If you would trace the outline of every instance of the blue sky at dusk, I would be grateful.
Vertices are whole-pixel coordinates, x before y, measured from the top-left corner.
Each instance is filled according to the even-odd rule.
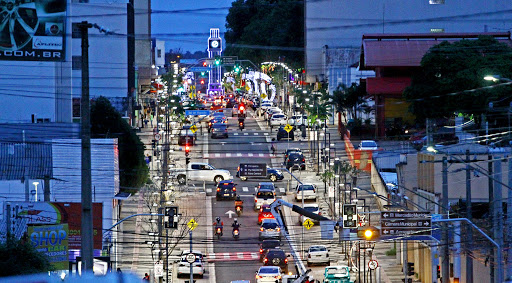
[[[152,37],[166,41],[166,53],[171,49],[175,50],[179,48],[184,52],[188,51],[192,52],[199,51],[204,51],[207,47],[207,41],[210,28],[219,28],[222,35],[225,30],[225,19],[229,8],[234,0],[152,0]]]

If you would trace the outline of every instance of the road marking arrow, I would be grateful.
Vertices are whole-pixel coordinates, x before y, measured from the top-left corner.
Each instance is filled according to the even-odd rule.
[[[228,214],[230,219],[232,218],[232,214],[236,213],[235,212],[230,210],[228,211],[224,214]]]

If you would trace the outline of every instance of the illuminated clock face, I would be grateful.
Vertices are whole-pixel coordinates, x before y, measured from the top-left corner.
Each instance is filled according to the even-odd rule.
[[[214,48],[220,47],[219,46],[219,41],[215,40],[211,42],[211,46]]]

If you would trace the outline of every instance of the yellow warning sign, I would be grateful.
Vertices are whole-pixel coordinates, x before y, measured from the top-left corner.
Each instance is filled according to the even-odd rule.
[[[293,128],[291,125],[287,124],[284,128],[286,132],[287,130],[288,134]]]
[[[314,226],[313,220],[312,222],[310,219],[308,219],[304,221],[303,226],[308,229],[308,230]]]
[[[191,219],[187,224],[188,227],[192,230],[194,230],[198,225],[198,223],[193,219]]]
[[[190,128],[190,130],[193,132],[191,133],[195,133],[197,130],[197,126],[196,125],[192,125]]]

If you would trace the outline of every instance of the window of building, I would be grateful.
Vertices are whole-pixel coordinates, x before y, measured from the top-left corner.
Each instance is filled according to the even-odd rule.
[[[162,57],[161,53],[161,49],[157,49],[157,57],[160,58]]]
[[[442,28],[431,28],[430,31],[432,33],[443,33],[446,31]]]
[[[80,70],[82,69],[81,62],[81,56],[72,56],[72,70]]]
[[[429,4],[445,4],[445,0],[429,0]]]

